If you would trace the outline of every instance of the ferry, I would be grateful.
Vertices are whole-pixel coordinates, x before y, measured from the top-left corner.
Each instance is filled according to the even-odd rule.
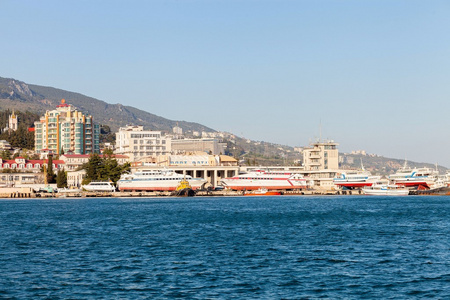
[[[352,189],[371,186],[376,182],[381,179],[381,176],[373,176],[370,171],[365,171],[363,163],[361,158],[361,170],[349,171],[344,172],[340,173],[337,177],[333,179],[333,183],[337,186],[341,188],[345,187],[347,189]]]
[[[410,187],[414,187],[420,189],[429,189],[431,185],[435,182],[438,176],[438,172],[430,168],[411,168],[407,166],[407,162],[405,160],[405,165],[394,174],[393,174],[388,177],[394,184],[402,186]]]
[[[339,187],[344,187],[350,189],[359,188],[368,186],[372,186],[377,180],[380,180],[381,176],[374,176],[368,171],[349,171],[340,173],[339,177],[334,178],[333,181],[334,184]]]
[[[114,192],[116,189],[112,182],[94,181],[93,181],[86,185],[82,185],[82,189],[83,189],[89,192]]]
[[[131,174],[123,174],[117,183],[119,191],[175,191],[180,182],[185,179],[194,190],[201,188],[208,181],[202,178],[192,178],[192,176],[179,174],[171,170],[164,169],[162,170],[146,170],[144,169]]]
[[[233,190],[258,190],[262,189],[273,190],[282,190],[303,189],[308,187],[308,182],[301,174],[282,171],[257,170],[243,174],[233,177],[225,178],[221,180],[222,185]]]

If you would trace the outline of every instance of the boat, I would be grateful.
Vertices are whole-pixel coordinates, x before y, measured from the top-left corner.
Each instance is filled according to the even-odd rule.
[[[87,191],[90,192],[114,192],[116,189],[112,182],[102,181],[91,181],[90,183],[86,185],[82,185],[82,189]]]
[[[372,186],[376,182],[381,179],[381,176],[376,176],[372,175],[370,171],[366,171],[361,160],[361,170],[357,170],[345,171],[341,173],[338,173],[338,177],[333,179],[333,183],[340,188],[352,189],[365,187],[368,186]]]
[[[409,189],[405,188],[400,188],[399,186],[380,183],[375,183],[371,186],[367,186],[362,189],[365,195],[373,195],[394,196],[401,196],[408,195],[410,191]]]
[[[207,183],[207,180],[200,178],[193,178],[192,176],[179,174],[172,170],[165,169],[159,170],[151,170],[143,169],[134,173],[128,174],[123,174],[117,183],[119,191],[175,191],[180,182],[185,179],[189,184],[193,190],[199,189]]]
[[[333,179],[333,183],[337,186],[343,188],[352,189],[364,187],[368,186],[372,186],[375,182],[381,178],[381,176],[376,176],[372,175],[369,171],[349,171],[340,173],[337,177]]]
[[[437,179],[438,175],[438,172],[430,168],[422,167],[424,168],[411,168],[407,166],[406,160],[404,166],[398,170],[395,174],[389,175],[389,179],[394,185],[409,187],[413,187],[417,189],[429,189],[434,183]]]
[[[244,191],[243,195],[246,196],[272,196],[279,195],[283,194],[279,191],[269,191],[266,189],[260,189],[256,190],[248,192]]]
[[[186,179],[187,178],[183,178],[183,180],[181,180],[179,184],[176,188],[175,191],[173,191],[171,195],[173,196],[184,197],[191,197],[195,195],[195,191],[192,188],[192,187]]]
[[[57,191],[59,193],[78,193],[82,192],[82,189],[74,188],[58,188]]]
[[[234,190],[256,190],[260,189],[275,190],[285,190],[304,189],[308,187],[308,181],[301,174],[282,171],[258,170],[257,170],[236,176],[222,179],[221,184],[225,187]]]

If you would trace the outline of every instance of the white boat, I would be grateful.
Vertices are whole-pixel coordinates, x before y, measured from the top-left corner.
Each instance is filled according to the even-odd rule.
[[[407,166],[407,162],[405,160],[405,165],[394,174],[393,174],[388,177],[390,181],[397,185],[401,186],[410,187],[415,187],[419,189],[429,189],[432,184],[437,180],[438,172],[430,168],[422,167],[424,168],[411,168]]]
[[[201,188],[208,181],[202,178],[193,178],[192,176],[179,174],[171,170],[164,169],[160,170],[148,170],[144,169],[131,174],[123,174],[117,183],[119,191],[175,191],[180,182],[184,179],[186,179],[193,190]]]
[[[261,189],[274,190],[282,190],[303,189],[308,187],[308,181],[301,174],[282,171],[257,170],[243,174],[233,177],[225,178],[221,180],[222,185],[233,190],[257,190]]]
[[[379,183],[375,183],[371,186],[365,187],[362,189],[365,195],[374,195],[395,196],[401,196],[408,195],[409,193],[409,189],[405,188],[401,188],[396,185],[391,185]]]
[[[82,190],[77,188],[58,188],[57,191],[59,193],[77,193],[82,192]]]
[[[90,192],[114,192],[116,189],[112,183],[113,182],[94,181],[93,181],[86,185],[82,185],[82,189],[83,189]]]
[[[345,172],[339,173],[339,177],[334,178],[333,181],[334,184],[339,187],[345,187],[351,189],[355,188],[359,188],[368,186],[372,186],[375,182],[381,178],[381,176],[376,176],[372,175],[369,171],[349,171]]]
[[[365,170],[361,158],[361,170],[348,171],[344,171],[340,173],[337,177],[333,179],[333,183],[337,186],[341,188],[345,187],[345,188],[349,189],[362,188],[360,187],[372,186],[376,182],[381,179],[381,176],[376,176],[372,175],[370,171]]]

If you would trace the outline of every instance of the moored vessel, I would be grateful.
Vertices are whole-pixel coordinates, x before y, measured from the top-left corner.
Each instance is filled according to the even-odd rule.
[[[202,178],[192,178],[192,176],[179,174],[171,170],[166,169],[158,170],[148,170],[144,169],[131,174],[123,174],[117,183],[119,191],[175,191],[182,180],[186,180],[194,191],[200,188],[208,182]]]
[[[89,192],[114,192],[116,189],[112,182],[98,181],[91,181],[90,183],[86,185],[82,185],[82,189],[83,189]]]
[[[395,196],[404,196],[409,194],[410,190],[406,188],[402,188],[396,185],[391,185],[380,183],[375,183],[371,186],[367,186],[362,189],[365,195],[374,195]]]
[[[233,190],[256,190],[260,189],[275,190],[285,190],[304,189],[308,187],[308,181],[301,174],[282,171],[258,170],[257,170],[236,176],[222,179],[221,182],[223,186]]]
[[[406,160],[404,166],[394,174],[388,176],[389,180],[394,184],[400,186],[410,187],[418,189],[429,189],[436,181],[438,176],[438,172],[430,168],[422,167],[424,168],[412,168],[407,166]]]
[[[246,196],[272,196],[281,195],[283,194],[279,191],[269,191],[266,189],[260,189],[251,191],[248,192],[244,191],[243,195]]]

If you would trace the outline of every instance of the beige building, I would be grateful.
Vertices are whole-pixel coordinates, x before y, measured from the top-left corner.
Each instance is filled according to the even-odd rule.
[[[134,165],[134,170],[142,168],[160,170],[162,167],[173,170],[177,173],[191,176],[195,178],[204,178],[213,186],[217,186],[222,178],[236,176],[239,172],[238,161],[230,156],[222,155],[209,155],[203,152],[197,152],[190,155],[168,155],[158,156],[156,160],[152,163],[142,163]]]
[[[71,151],[76,154],[84,154],[99,153],[99,137],[100,131],[99,124],[94,123],[92,115],[86,115],[76,109],[71,105],[67,104],[63,98],[61,104],[57,105],[56,110],[46,111],[45,115],[41,117],[39,121],[35,122],[35,151],[38,153],[47,149],[51,150],[56,154],[61,154],[63,149],[64,152]]]
[[[200,151],[208,153],[215,155],[219,155],[225,153],[226,145],[225,143],[220,143],[218,139],[212,138],[204,138],[200,139],[182,139],[172,140],[172,144],[171,146],[173,154],[183,154],[187,153]]]
[[[72,171],[76,170],[84,164],[88,162],[90,157],[90,155],[73,154],[65,154],[60,156],[60,160],[64,162],[66,171]],[[112,157],[117,160],[118,164],[122,165],[123,164],[129,161],[129,157],[125,155],[113,155]],[[98,155],[102,158],[103,158],[103,155]]]
[[[339,156],[337,146],[339,145],[333,141],[328,141],[324,142],[318,142],[314,143],[309,147],[304,148],[303,153],[303,164],[305,171],[336,170],[339,168]]]
[[[163,136],[160,131],[144,131],[143,126],[128,126],[124,127],[121,127],[116,134],[116,148],[115,153],[128,156],[131,162],[142,161],[148,157],[155,157],[161,155],[169,154],[171,151],[171,137]]]

